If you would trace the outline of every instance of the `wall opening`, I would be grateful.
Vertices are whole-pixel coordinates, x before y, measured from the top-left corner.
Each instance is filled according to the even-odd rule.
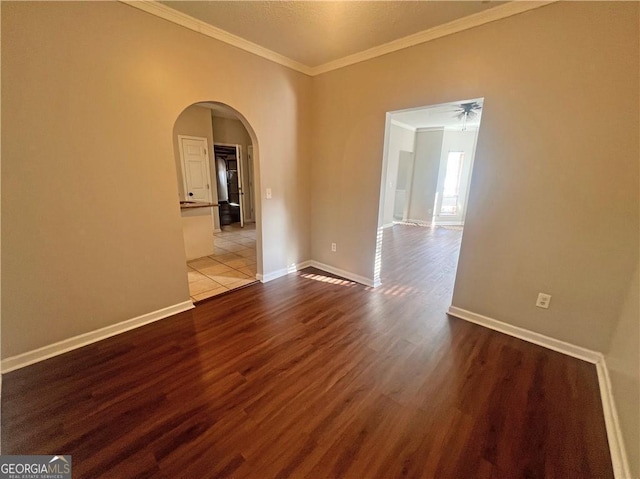
[[[176,120],[173,131],[173,139],[182,226],[184,240],[190,296],[194,303],[255,282],[262,271],[262,241],[259,196],[254,193],[259,190],[258,143],[254,130],[240,113],[228,105],[218,102],[208,101],[193,104],[183,110]]]
[[[417,108],[388,112],[386,122],[377,242],[374,269],[374,279],[376,286],[384,282],[385,267],[392,276],[394,258],[385,258],[385,243],[390,256],[401,254],[394,250],[401,249],[403,254],[424,258],[454,249],[456,265],[466,215],[477,140],[480,128],[484,98],[476,98]],[[419,261],[415,261],[411,268],[419,268]],[[442,249],[440,253],[436,251],[438,247]]]

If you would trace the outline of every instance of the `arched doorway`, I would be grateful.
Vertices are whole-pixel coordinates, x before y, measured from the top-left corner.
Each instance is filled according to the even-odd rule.
[[[208,101],[193,104],[184,109],[176,120],[173,130],[173,144],[188,276],[190,296],[195,303],[256,282],[257,275],[262,273],[262,252],[259,192],[258,144],[255,132],[243,115],[228,105],[218,102]]]

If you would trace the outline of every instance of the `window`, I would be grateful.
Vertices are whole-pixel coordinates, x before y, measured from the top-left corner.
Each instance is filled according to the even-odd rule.
[[[447,159],[441,205],[439,215],[458,215],[458,210],[460,187],[463,161],[464,157],[464,152],[449,152]]]

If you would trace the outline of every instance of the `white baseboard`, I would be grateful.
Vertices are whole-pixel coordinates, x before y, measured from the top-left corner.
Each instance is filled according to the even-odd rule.
[[[3,374],[62,354],[139,327],[194,308],[193,302],[189,301],[180,303],[102,328],[70,338],[24,353],[4,359],[1,363],[1,370]]]
[[[595,364],[597,372],[602,405],[615,479],[630,479],[631,476],[616,408],[608,370],[603,353],[594,351],[562,341],[497,320],[453,306],[448,311],[449,315],[477,324],[567,355]]]
[[[547,348],[591,363],[595,364],[602,360],[602,354],[597,352],[559,340],[522,328],[491,318],[459,308],[451,305],[447,314],[503,333]]]
[[[464,226],[464,223],[460,221],[438,221],[433,223],[434,226]]]
[[[600,392],[608,440],[614,473],[615,479],[628,479],[632,477],[630,470],[627,456],[616,407],[611,383],[609,374],[605,359],[603,358],[596,365]]]
[[[274,271],[263,275],[257,274],[256,277],[261,282],[265,283],[281,277],[291,273],[293,273],[308,267],[313,267],[324,271],[367,286],[374,287],[378,286],[379,282],[374,286],[374,282],[370,279],[320,262],[313,260],[308,260],[303,262],[297,263],[289,267]]]
[[[283,268],[279,270],[273,271],[266,274],[256,274],[256,278],[263,283],[265,283],[276,279],[291,273],[293,273],[310,266],[311,261],[303,261],[305,262],[297,263],[293,264],[287,268]]]
[[[353,281],[370,287],[375,287],[374,282],[372,279],[349,272],[314,260],[312,260],[307,262],[308,266],[316,268],[327,272]]]
[[[425,220],[412,219],[408,218],[408,219],[400,221],[395,222],[393,223],[400,224],[404,224],[408,223],[415,224],[423,226],[432,226],[432,220],[425,221]]]
[[[308,260],[297,264],[297,269],[298,271],[312,266],[312,263],[315,263],[311,260]]]

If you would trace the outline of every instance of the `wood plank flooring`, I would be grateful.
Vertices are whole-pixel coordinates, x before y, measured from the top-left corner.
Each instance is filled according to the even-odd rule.
[[[311,269],[264,284],[257,284],[201,303],[196,309],[5,375],[2,399],[2,454],[72,454],[75,478],[215,478],[610,478],[612,473],[595,368],[589,364],[448,316],[461,232],[447,229],[397,226],[384,231],[382,285],[375,290]]]

